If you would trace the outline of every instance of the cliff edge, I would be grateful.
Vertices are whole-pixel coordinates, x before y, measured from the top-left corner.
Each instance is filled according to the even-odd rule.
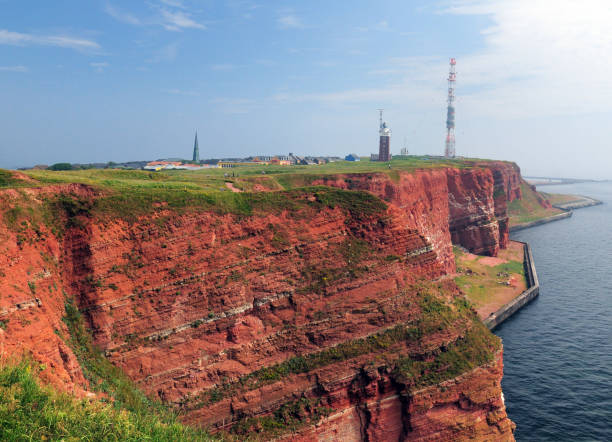
[[[296,440],[513,440],[513,425],[506,415],[501,392],[502,350],[500,341],[484,327],[449,276],[454,272],[453,243],[479,254],[494,255],[508,244],[508,203],[521,197],[519,167],[504,162],[474,162],[455,167],[367,173],[342,173],[305,177],[287,175],[272,186],[267,184],[258,191],[216,194],[172,187],[172,194],[154,189],[122,191],[94,183],[25,184],[0,190],[2,205],[0,272],[1,356],[25,354],[46,366],[40,376],[73,394],[105,396],[103,383],[92,382],[66,320],[69,306],[77,306],[95,346],[147,394],[181,411],[184,422],[235,435]],[[138,179],[159,179],[150,174],[135,174]]]

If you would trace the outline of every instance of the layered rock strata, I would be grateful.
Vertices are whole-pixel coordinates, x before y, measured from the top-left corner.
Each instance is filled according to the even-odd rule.
[[[51,380],[80,392],[89,388],[65,339],[67,330],[62,321],[65,298],[74,298],[86,318],[96,345],[150,395],[184,410],[186,422],[224,430],[267,433],[270,420],[284,422],[295,438],[325,440],[512,440],[512,428],[501,399],[501,349],[493,340],[470,341],[478,330],[453,283],[441,278],[454,271],[453,241],[477,253],[495,254],[507,237],[505,201],[520,196],[513,187],[515,168],[496,162],[495,166],[364,175],[341,175],[313,180],[312,184],[340,188],[330,195],[321,187],[282,196],[285,205],[244,215],[194,209],[178,213],[162,205],[134,220],[106,217],[79,206],[103,197],[82,186],[30,190],[27,198],[33,209],[44,207],[49,193],[77,201],[65,214],[63,234],[32,218],[2,227],[4,271],[0,276],[0,287],[10,295],[0,298],[0,320],[6,321],[1,338],[4,353],[30,352],[35,359],[48,365]],[[6,190],[0,195],[7,207],[18,208],[24,195]],[[382,199],[358,196],[372,194]]]

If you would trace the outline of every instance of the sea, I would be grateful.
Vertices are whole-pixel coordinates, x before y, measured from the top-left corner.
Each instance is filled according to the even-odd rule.
[[[530,243],[541,287],[539,297],[495,330],[496,334],[502,338],[504,347],[504,375],[502,383],[508,415],[517,425],[515,436],[518,441],[612,441],[612,182],[543,186],[537,190],[551,193],[580,194],[603,201],[604,205],[575,210],[571,218],[513,233],[510,238]]]

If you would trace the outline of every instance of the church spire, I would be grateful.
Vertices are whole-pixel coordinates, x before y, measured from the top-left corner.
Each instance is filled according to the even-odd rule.
[[[199,149],[198,144],[197,131],[196,131],[194,144],[193,155],[193,161],[198,163],[200,162]]]

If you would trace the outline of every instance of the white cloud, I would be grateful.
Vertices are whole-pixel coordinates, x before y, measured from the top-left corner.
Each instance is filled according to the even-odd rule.
[[[607,0],[560,1],[546,0],[457,0],[439,13],[459,15],[488,14],[492,24],[482,30],[483,48],[457,58],[457,83],[458,109],[465,118],[486,116],[504,119],[557,115],[570,115],[593,112],[609,112],[612,95],[608,73],[612,71],[612,59],[608,56],[612,51],[612,3]],[[286,92],[276,95],[274,99],[284,101],[316,101],[329,104],[392,102],[413,108],[417,103],[427,108],[444,107],[449,56],[453,53],[434,57],[397,57],[389,60],[384,69],[373,69],[368,73],[388,77],[393,80],[363,88],[309,94]]]
[[[181,11],[172,11],[165,9],[161,9],[161,15],[163,19],[162,25],[165,29],[173,31],[178,31],[184,29],[190,28],[201,29],[207,29],[204,25],[195,21],[191,18],[189,14]]]
[[[186,9],[182,1],[176,0],[160,0],[161,2],[162,3],[166,5],[183,9]]]
[[[96,42],[91,40],[60,35],[39,35],[15,32],[0,29],[0,44],[9,45],[20,46],[35,45],[60,47],[73,49],[83,51],[94,51],[100,49],[100,45]]]
[[[464,107],[477,113],[492,112],[510,117],[569,114],[589,112],[608,111],[612,96],[608,74],[612,68],[612,62],[607,55],[612,51],[612,3],[605,0],[561,1],[541,0],[479,1],[455,1],[445,13],[462,15],[487,14],[494,24],[482,31],[486,48],[457,60],[458,84],[478,88],[464,98]]]
[[[296,15],[292,14],[281,15],[276,21],[281,29],[300,29],[304,28],[304,26],[300,19]]]
[[[142,25],[141,20],[137,17],[129,13],[127,13],[118,9],[109,3],[105,4],[105,11],[112,17],[121,22],[133,25]]]
[[[161,26],[165,29],[171,31],[180,31],[184,29],[206,29],[205,25],[196,21],[183,3],[177,0],[160,0],[156,3],[148,3],[149,8],[154,11],[147,17],[140,18],[131,13],[121,10],[109,3],[105,5],[105,12],[120,22],[138,26]]]
[[[18,66],[0,66],[0,72],[14,72],[25,73],[30,71],[27,67],[20,65],[16,65]]]

